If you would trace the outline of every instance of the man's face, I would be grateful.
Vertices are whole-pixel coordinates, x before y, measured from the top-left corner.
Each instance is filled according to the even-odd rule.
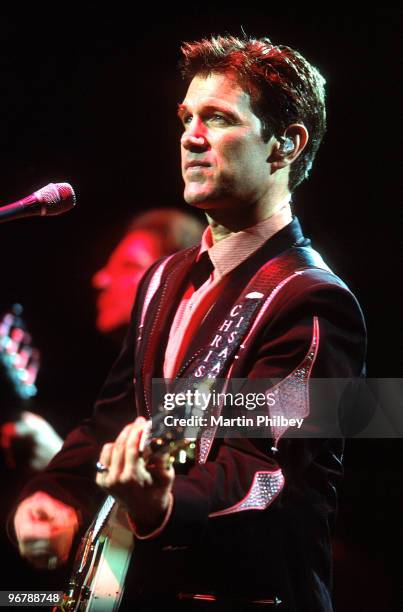
[[[130,315],[138,285],[146,269],[162,255],[160,242],[154,234],[145,230],[137,230],[126,235],[111,254],[106,265],[93,276],[92,283],[95,288],[99,290],[96,303],[97,309],[96,327],[102,333],[108,333],[128,324],[130,319]]]
[[[221,74],[214,73],[207,77],[196,76],[190,84],[184,101],[179,107],[179,115],[184,127],[184,132],[181,141],[182,174],[185,184],[184,197],[187,203],[206,209],[227,208],[252,205],[264,198],[269,186],[270,168],[267,161],[270,145],[264,142],[261,135],[262,122],[253,112],[250,105],[250,96],[240,87],[231,73]]]

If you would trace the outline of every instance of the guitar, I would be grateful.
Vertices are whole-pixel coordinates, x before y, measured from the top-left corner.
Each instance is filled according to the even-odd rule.
[[[128,522],[126,511],[113,496],[109,495],[82,539],[76,555],[71,579],[61,604],[53,609],[71,612],[116,612],[119,608],[124,590],[125,579],[134,547],[134,537]],[[149,447],[154,455],[168,450],[171,462],[185,463],[186,459],[194,454],[195,446],[193,440],[184,439],[184,429],[179,426],[164,432],[157,422],[153,419],[153,436],[149,435],[144,444]]]
[[[27,330],[25,323],[21,317],[23,309],[20,304],[14,304],[10,312],[6,313],[0,322],[0,363],[11,386],[14,393],[21,399],[28,399],[37,394],[37,388],[35,384],[40,364],[40,357],[38,349],[33,347],[31,337]]]
[[[21,305],[15,303],[10,312],[6,313],[0,321],[0,369],[2,400],[5,405],[15,406],[16,400],[27,400],[37,394],[36,380],[40,363],[39,350],[33,347],[31,337],[21,316],[23,310]],[[0,449],[7,466],[11,469],[17,468],[17,455],[19,461],[27,462],[31,457],[31,452],[27,457],[22,451],[22,447],[15,448],[16,432],[16,424],[12,421],[0,424]]]

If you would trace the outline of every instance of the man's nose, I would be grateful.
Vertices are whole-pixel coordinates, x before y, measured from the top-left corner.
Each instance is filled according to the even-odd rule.
[[[209,145],[205,132],[203,124],[200,122],[193,122],[187,126],[187,127],[181,138],[181,146],[187,150],[194,151],[194,152],[203,151],[207,149]]]
[[[92,278],[92,286],[96,289],[102,290],[103,289],[107,288],[107,286],[109,286],[111,280],[110,275],[106,269],[102,267],[102,269],[95,273]]]

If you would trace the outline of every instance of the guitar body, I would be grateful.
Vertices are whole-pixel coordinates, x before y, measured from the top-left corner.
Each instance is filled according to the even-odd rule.
[[[83,538],[76,557],[75,567],[63,602],[60,607],[63,611],[86,612],[117,612],[123,595],[125,580],[134,545],[134,538],[126,517],[126,513],[113,498],[108,497],[96,519]],[[107,505],[112,505],[110,510]]]
[[[128,522],[126,510],[112,496],[108,496],[82,540],[77,553],[72,576],[61,604],[53,609],[74,612],[116,612],[119,608],[123,594],[125,580],[134,546],[134,536]],[[172,460],[176,457],[181,462],[185,462],[181,454],[186,448],[185,457],[194,457],[195,443],[183,437],[183,428],[177,427],[145,441],[145,445],[151,449],[153,453],[168,452]],[[151,421],[149,431],[151,431]]]

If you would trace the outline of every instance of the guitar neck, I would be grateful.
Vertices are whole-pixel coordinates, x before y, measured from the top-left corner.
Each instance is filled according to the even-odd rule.
[[[91,531],[91,538],[92,542],[94,542],[103,528],[117,502],[113,496],[109,495],[106,499],[100,509],[93,524]]]

